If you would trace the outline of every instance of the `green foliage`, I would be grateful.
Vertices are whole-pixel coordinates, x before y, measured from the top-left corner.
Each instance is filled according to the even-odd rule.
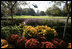
[[[21,37],[22,31],[23,33],[22,28],[24,27],[20,26],[5,26],[7,27],[2,27],[1,30],[1,38],[5,38],[12,34],[19,34]]]
[[[61,13],[61,15],[66,16],[68,16],[66,15],[70,12],[71,14],[71,1],[51,1],[54,2],[55,5],[61,6],[61,4],[65,4],[63,7],[63,9]]]
[[[15,14],[18,15],[30,15],[35,16],[36,14],[34,10],[35,9],[30,8],[26,8],[24,9],[18,9],[17,13]]]
[[[54,6],[47,9],[46,12],[47,15],[59,16],[61,16],[61,11],[58,7],[54,5]]]
[[[41,15],[43,16],[46,15],[44,11],[41,11],[40,14]]]
[[[65,4],[63,8],[63,12],[66,14],[63,14],[67,16],[68,13],[72,11],[67,11],[70,10],[71,6],[71,2],[70,2],[66,4]],[[67,8],[68,8],[68,9],[67,10]]]
[[[65,21],[61,21],[54,19],[54,20],[42,19],[41,20],[39,19],[40,20],[32,19],[30,20],[26,20],[29,21],[25,23],[28,25],[36,26],[39,25],[46,25],[51,27],[56,26],[64,26],[65,25]],[[68,26],[71,26],[71,23],[69,21]]]
[[[42,19],[42,21],[39,20],[37,19],[37,20],[34,19],[34,20],[31,21],[30,20],[28,21],[29,24],[26,24],[27,25],[37,26],[37,25],[46,25],[52,28],[56,29],[57,32],[60,38],[62,38],[63,32],[64,31],[64,25],[65,25],[65,22],[62,21],[57,21],[54,19],[54,20]],[[11,24],[8,25],[9,25],[4,27],[4,26],[1,26],[1,37],[4,38],[8,37],[10,34],[14,33],[14,34],[19,34],[21,36],[23,32],[22,30],[23,27],[22,26],[19,26],[19,23],[21,23],[24,19],[19,19],[14,21],[15,24],[18,24],[18,26],[11,26]],[[70,41],[69,39],[71,39],[70,37],[71,37],[71,22],[70,22],[67,24],[67,29],[66,29],[66,37],[65,37],[65,40]],[[29,36],[26,34],[26,36]],[[35,25],[33,25],[34,23]],[[11,23],[11,21],[10,22]],[[5,25],[5,23],[4,24]],[[34,21],[35,20],[35,21]],[[33,21],[33,22],[32,22]],[[1,23],[2,24],[2,23]]]
[[[1,26],[12,26],[12,22],[10,18],[7,23],[6,19],[2,20],[1,21]],[[16,25],[18,26],[23,20],[24,22],[24,19],[14,19],[13,26]]]

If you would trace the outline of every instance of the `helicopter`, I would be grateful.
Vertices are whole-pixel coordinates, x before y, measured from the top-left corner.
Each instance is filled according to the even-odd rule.
[[[36,8],[37,8],[39,7],[35,4],[31,4]]]

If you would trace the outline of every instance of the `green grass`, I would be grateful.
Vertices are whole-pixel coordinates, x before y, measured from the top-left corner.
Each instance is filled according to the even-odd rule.
[[[56,16],[13,16],[13,18],[68,18],[66,17],[62,17],[58,16],[54,17]],[[9,18],[11,18],[10,16]],[[70,18],[71,18],[71,17],[70,16]]]

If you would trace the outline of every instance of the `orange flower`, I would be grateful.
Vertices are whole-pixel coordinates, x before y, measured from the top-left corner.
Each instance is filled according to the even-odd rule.
[[[71,48],[71,43],[69,43],[68,48]]]

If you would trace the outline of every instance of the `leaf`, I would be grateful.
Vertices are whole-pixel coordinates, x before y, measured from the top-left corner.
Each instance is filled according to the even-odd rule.
[[[26,37],[24,36],[25,32],[23,32],[22,37]]]

